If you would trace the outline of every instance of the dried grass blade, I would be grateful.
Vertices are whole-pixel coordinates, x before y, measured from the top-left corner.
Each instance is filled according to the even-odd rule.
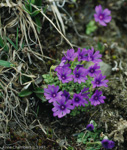
[[[61,25],[62,29],[62,30],[65,36],[65,29],[63,21],[60,13],[54,1],[52,6],[51,4],[52,9],[54,13],[55,15],[56,13],[57,18],[55,19],[59,18],[58,19]]]
[[[73,48],[73,46],[70,42],[64,35],[56,26],[51,20],[51,19],[44,14],[42,10],[39,12],[51,23],[54,27],[61,35],[72,48]],[[38,10],[39,10],[35,5],[31,4],[32,6]]]

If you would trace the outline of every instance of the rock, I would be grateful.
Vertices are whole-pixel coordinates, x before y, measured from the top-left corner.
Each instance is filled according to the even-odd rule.
[[[103,62],[98,63],[100,64],[100,68],[102,72],[102,74],[107,76],[111,75],[112,67],[108,64],[102,61]]]

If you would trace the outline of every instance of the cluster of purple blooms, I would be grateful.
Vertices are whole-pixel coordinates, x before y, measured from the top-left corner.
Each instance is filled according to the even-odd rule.
[[[112,140],[104,139],[101,141],[102,146],[106,149],[112,149],[115,145],[115,144]],[[87,130],[92,131],[94,130],[94,125],[92,124],[88,124],[86,128]]]
[[[85,49],[78,49],[78,51],[74,53],[74,49],[71,49],[67,51],[67,52],[62,59],[61,63],[55,68],[55,70],[57,73],[58,78],[63,84],[65,83],[69,83],[70,81],[75,83],[77,82],[78,84],[85,83],[88,78],[88,76],[95,79],[91,82],[91,84],[93,88],[100,87],[102,86],[107,87],[107,84],[108,80],[105,80],[106,76],[103,76],[101,73],[99,63],[103,60],[99,59],[103,56],[99,53],[99,51],[94,52],[94,48],[88,50],[84,48]],[[85,87],[79,92],[81,93],[75,93],[73,94],[73,98],[71,98],[70,93],[65,90],[63,91],[58,91],[60,90],[59,86],[52,85],[48,85],[48,86],[49,87],[44,89],[44,94],[47,100],[48,98],[49,102],[49,103],[53,103],[54,108],[52,109],[53,113],[54,116],[58,116],[58,118],[60,118],[70,113],[70,111],[79,106],[85,106],[85,104],[88,104],[88,100],[92,103],[90,104],[95,106],[103,103],[104,103],[105,96],[102,96],[102,91],[100,91],[96,89],[94,94],[93,94],[90,99],[88,95],[91,93],[87,91],[90,89]],[[94,65],[89,67],[88,69],[84,68],[82,61],[91,61],[95,64]],[[71,65],[76,61],[80,62],[78,63],[80,64],[76,65],[74,69],[71,69]]]
[[[106,149],[111,149],[116,146],[115,145],[115,144],[112,140],[104,139],[103,139],[101,143],[102,143],[102,146]]]

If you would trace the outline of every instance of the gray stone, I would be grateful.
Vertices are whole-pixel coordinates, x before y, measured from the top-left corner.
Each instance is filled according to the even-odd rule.
[[[100,64],[100,68],[102,72],[102,74],[107,76],[111,75],[112,69],[112,67],[108,64],[102,61],[103,62],[98,63]]]

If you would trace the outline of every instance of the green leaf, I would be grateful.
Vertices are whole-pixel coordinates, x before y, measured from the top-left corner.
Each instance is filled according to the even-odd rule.
[[[104,51],[104,45],[102,43],[98,42],[97,44],[98,48],[97,48],[100,52],[101,53],[105,52]]]
[[[25,97],[31,95],[33,92],[28,89],[21,91],[19,94],[20,97]]]
[[[30,3],[35,4],[36,0],[27,0],[29,4]]]
[[[30,14],[33,18],[34,17],[40,13],[40,10],[36,10]]]
[[[9,67],[14,67],[15,65],[7,61],[1,60],[0,61],[0,66]]]
[[[86,34],[88,34],[88,35],[95,31],[97,28],[96,24],[95,26],[95,22],[96,21],[92,20],[87,24],[86,29]]]
[[[87,29],[86,32],[87,36],[88,35],[91,33],[90,30]]]
[[[6,38],[13,47],[17,50],[18,50],[16,46],[12,41],[10,38],[6,37]]]
[[[93,120],[91,120],[90,123],[94,125],[94,129],[98,128],[97,127],[97,123]]]
[[[95,31],[97,28],[97,26],[93,26],[91,31]]]
[[[81,137],[80,139],[77,139],[78,144],[79,143],[83,142],[82,141]]]
[[[26,4],[24,8],[23,6],[23,8],[27,13],[31,15],[32,11],[31,13],[30,10],[29,5]]]
[[[43,12],[46,13],[47,7],[46,5],[43,9]]]
[[[0,97],[4,96],[3,95],[0,91]]]
[[[90,21],[88,25],[91,26],[93,26],[95,23],[95,21]]]
[[[42,0],[36,0],[35,3],[36,6],[42,6]]]
[[[36,88],[34,91],[34,93],[38,93],[36,94],[40,93],[42,93],[40,94],[44,93],[44,89],[40,88]]]
[[[33,17],[34,17],[40,13],[40,10],[36,10],[32,12],[32,11],[29,10],[28,6],[25,6],[24,9],[27,13]]]
[[[41,20],[39,16],[36,16],[35,18],[35,22],[37,25],[37,31],[40,35],[42,25],[41,22]]]
[[[43,74],[42,76],[44,79],[48,77],[50,75],[48,74]]]
[[[1,36],[0,37],[0,46],[3,47],[4,46],[4,42]]]
[[[46,102],[47,101],[44,96],[44,94],[38,93],[36,93],[36,95],[38,98],[42,100],[42,102]]]
[[[41,76],[45,79],[43,80],[48,84],[50,84],[59,83],[53,79],[55,78],[50,74],[45,74]]]

